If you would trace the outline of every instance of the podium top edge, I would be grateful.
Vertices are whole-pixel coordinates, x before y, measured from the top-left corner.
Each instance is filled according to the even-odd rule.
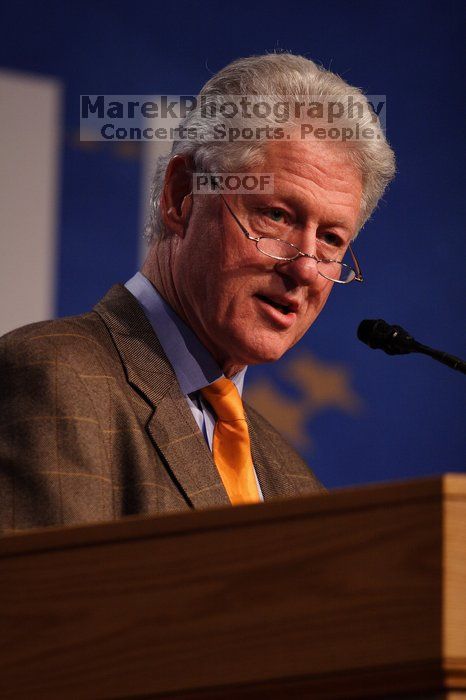
[[[157,538],[218,529],[233,528],[280,520],[317,517],[332,513],[353,511],[358,509],[379,508],[406,502],[425,501],[466,500],[466,474],[448,473],[439,476],[385,483],[379,483],[340,488],[324,493],[305,497],[276,499],[263,503],[243,506],[215,508],[188,512],[159,515],[146,515],[130,516],[117,520],[70,526],[40,528],[4,533],[0,538],[0,558],[30,553],[89,546],[97,546],[114,542]]]

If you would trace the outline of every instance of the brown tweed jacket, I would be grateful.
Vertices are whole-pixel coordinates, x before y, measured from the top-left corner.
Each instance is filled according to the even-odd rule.
[[[206,443],[180,390],[175,374],[138,302],[122,285],[113,287],[93,311],[80,316],[38,323],[15,330],[0,339],[0,528],[3,532],[40,526],[67,525],[116,519],[126,515],[160,513],[227,505],[229,501]],[[311,493],[323,489],[301,458],[257,412],[247,407],[254,464],[265,499]]]

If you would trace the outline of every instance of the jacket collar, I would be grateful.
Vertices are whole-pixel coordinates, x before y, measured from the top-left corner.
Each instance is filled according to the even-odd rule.
[[[94,308],[104,322],[108,329],[122,361],[129,383],[145,396],[146,400],[153,406],[158,405],[172,385],[176,383],[176,377],[170,364],[140,305],[130,292],[122,285],[118,284],[112,287],[105,296]]]

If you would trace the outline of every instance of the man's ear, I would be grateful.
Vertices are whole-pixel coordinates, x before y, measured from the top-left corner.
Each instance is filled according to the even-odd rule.
[[[170,231],[184,238],[192,207],[192,162],[188,157],[181,155],[175,155],[168,163],[166,172],[161,200],[161,214],[165,227]]]

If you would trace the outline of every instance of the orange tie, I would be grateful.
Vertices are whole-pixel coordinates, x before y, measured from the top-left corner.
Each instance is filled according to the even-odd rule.
[[[258,502],[260,499],[256,482],[251,454],[249,434],[242,401],[235,384],[229,379],[223,377],[201,390],[201,394],[212,406],[217,418],[213,438],[213,457],[225,488],[233,505],[245,503]]]

